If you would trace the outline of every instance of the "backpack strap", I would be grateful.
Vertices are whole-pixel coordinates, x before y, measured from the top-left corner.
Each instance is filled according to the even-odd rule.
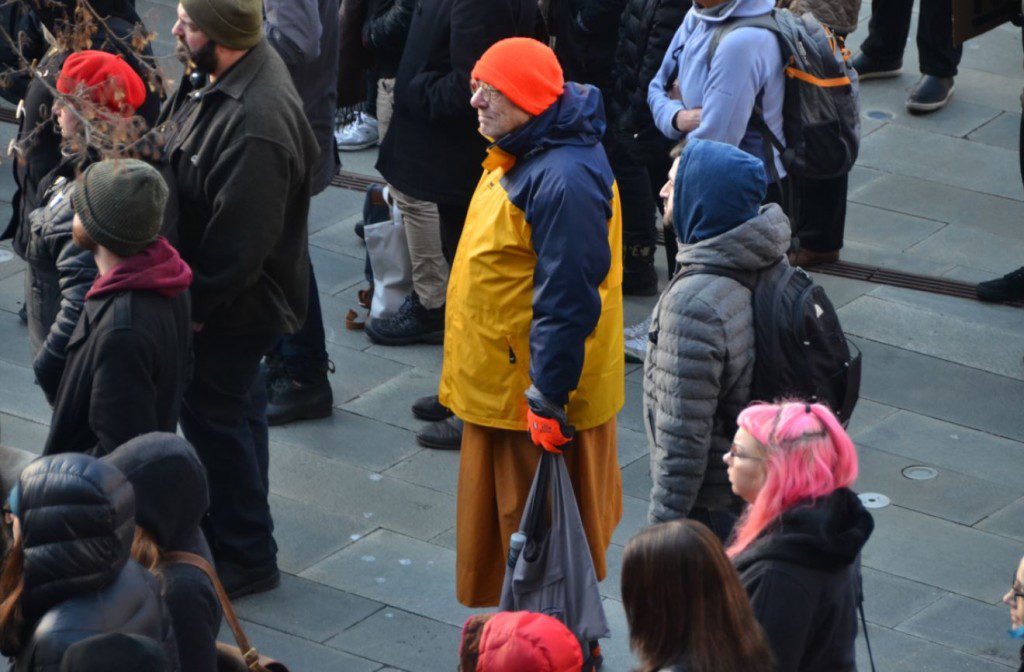
[[[698,275],[714,275],[731,278],[748,289],[753,292],[758,280],[758,272],[754,271],[744,271],[737,269],[716,265],[694,264],[677,273],[670,284],[674,284],[679,280],[683,278]]]
[[[725,21],[715,28],[709,45],[707,57],[707,65],[710,70],[713,59],[722,40],[730,33],[738,28],[749,27],[754,27],[766,29],[781,37],[781,31],[775,19],[773,9],[772,13],[754,17],[742,17]]]

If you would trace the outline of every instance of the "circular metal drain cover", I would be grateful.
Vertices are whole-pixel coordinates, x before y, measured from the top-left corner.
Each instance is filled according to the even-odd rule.
[[[935,478],[938,476],[938,472],[934,468],[923,466],[909,466],[902,470],[903,476],[911,480],[930,480]]]
[[[878,509],[886,507],[890,504],[890,499],[885,495],[878,493],[861,493],[859,498],[865,507],[871,509]]]
[[[890,120],[894,118],[894,114],[890,112],[882,110],[870,110],[865,113],[867,117],[875,120],[886,121]]]

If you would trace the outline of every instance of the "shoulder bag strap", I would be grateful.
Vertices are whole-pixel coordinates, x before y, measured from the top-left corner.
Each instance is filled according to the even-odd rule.
[[[203,571],[210,580],[216,591],[225,617],[233,633],[247,667],[254,672],[268,672],[259,662],[259,654],[249,641],[241,626],[230,600],[213,566],[203,557],[193,553],[178,551],[165,553],[162,557],[165,562],[189,565]]]

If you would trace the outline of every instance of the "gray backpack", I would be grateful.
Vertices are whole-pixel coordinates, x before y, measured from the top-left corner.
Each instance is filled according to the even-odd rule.
[[[544,450],[525,506],[519,533],[526,536],[525,544],[516,556],[514,545],[506,570],[499,609],[503,611],[526,611],[542,613],[558,619],[579,639],[585,660],[584,670],[596,669],[601,663],[600,648],[596,641],[611,635],[601,600],[592,558],[569,476],[562,456]]]
[[[709,67],[719,44],[731,31],[745,27],[757,27],[773,32],[777,37],[783,58],[785,79],[785,97],[783,107],[783,131],[785,143],[772,132],[764,121],[759,108],[755,107],[751,120],[759,129],[764,140],[766,164],[773,180],[778,181],[772,149],[780,153],[782,164],[789,174],[812,179],[835,178],[849,173],[856,160],[859,149],[859,86],[856,72],[850,64],[850,55],[843,42],[809,12],[799,16],[785,9],[776,9],[771,14],[733,19],[725,22],[715,30],[708,54]]]

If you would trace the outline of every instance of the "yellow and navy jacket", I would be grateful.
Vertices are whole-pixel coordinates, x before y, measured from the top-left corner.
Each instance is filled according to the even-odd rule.
[[[485,426],[515,430],[526,429],[526,404],[523,395],[532,382],[551,402],[568,406],[568,422],[583,430],[609,421],[624,404],[621,215],[617,186],[600,140],[606,127],[600,92],[594,87],[569,82],[556,103],[522,127],[490,146],[483,173],[471,202],[449,281],[446,312],[446,336],[439,398],[462,420]]]

